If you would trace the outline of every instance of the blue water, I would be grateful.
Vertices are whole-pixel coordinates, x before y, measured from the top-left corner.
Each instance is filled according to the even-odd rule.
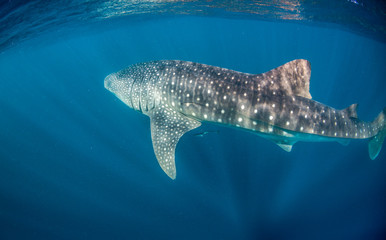
[[[0,59],[0,239],[383,239],[386,230],[386,145],[374,162],[368,157],[367,141],[352,141],[347,147],[336,143],[296,143],[291,153],[285,152],[269,141],[244,131],[207,124],[186,134],[178,144],[176,154],[177,178],[173,181],[160,169],[152,149],[148,117],[130,109],[104,88],[103,80],[106,75],[138,62],[163,59],[177,59],[199,62],[251,73],[262,73],[296,58],[303,58],[312,62],[311,91],[313,99],[339,109],[359,102],[358,116],[370,122],[386,105],[385,82],[386,45],[382,33],[376,37],[326,24],[322,26],[293,21],[269,21],[240,17],[185,15],[163,16],[154,15],[148,18],[123,17],[86,22],[78,26],[73,22],[14,38],[17,42],[5,41]],[[210,132],[202,137],[195,136],[205,131]]]

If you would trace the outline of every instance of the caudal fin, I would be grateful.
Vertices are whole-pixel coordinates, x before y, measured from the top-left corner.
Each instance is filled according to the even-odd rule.
[[[379,132],[375,136],[370,139],[368,147],[369,149],[369,155],[372,160],[374,160],[378,155],[382,147],[386,134],[386,108],[383,109],[383,110],[374,121],[373,124],[378,127],[379,127]]]

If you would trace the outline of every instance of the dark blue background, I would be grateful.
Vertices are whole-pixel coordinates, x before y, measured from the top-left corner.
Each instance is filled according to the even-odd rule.
[[[72,31],[56,30],[29,41],[0,54],[0,239],[328,239],[381,239],[385,232],[386,182],[386,149],[382,150],[375,162],[368,157],[367,141],[353,141],[346,147],[336,143],[296,143],[291,153],[286,153],[274,144],[250,133],[208,124],[185,135],[178,144],[176,154],[177,178],[173,182],[161,170],[153,153],[148,118],[128,108],[103,87],[103,80],[106,75],[138,62],[163,59],[177,59],[199,62],[251,73],[262,73],[296,58],[308,59],[312,64],[311,91],[314,100],[342,109],[353,103],[359,103],[359,118],[370,121],[386,106],[385,71],[386,44],[336,29],[332,26],[316,27],[287,23],[196,17],[176,17],[136,21],[124,19],[91,24]],[[193,136],[204,131],[214,131],[202,137]]]

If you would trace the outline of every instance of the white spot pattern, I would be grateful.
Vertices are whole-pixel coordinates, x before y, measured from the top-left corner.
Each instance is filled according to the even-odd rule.
[[[152,138],[153,136],[153,121],[157,122],[155,116],[160,116],[163,110],[163,123],[155,124],[164,130],[160,135],[158,141],[170,142],[170,146],[165,145],[161,148],[157,148],[153,138],[154,150],[162,168],[170,176],[175,178],[174,155],[174,150],[179,138],[175,138],[195,126],[199,126],[199,122],[188,117],[218,122],[258,131],[272,133],[277,137],[284,136],[289,137],[288,133],[282,129],[293,131],[299,130],[303,133],[324,135],[326,137],[346,137],[367,138],[375,135],[380,128],[369,123],[364,123],[358,120],[353,121],[346,113],[315,102],[309,105],[309,99],[297,97],[302,95],[283,94],[283,88],[275,77],[279,73],[274,70],[268,74],[250,75],[200,64],[180,61],[159,61],[135,65],[127,70],[116,73],[117,79],[122,78],[128,83],[117,80],[115,90],[110,86],[104,85],[130,107],[149,115],[152,120]],[[290,79],[281,74],[282,83],[288,85],[296,82],[301,83],[301,78]],[[300,73],[304,70],[298,65],[296,70]],[[132,82],[137,78],[142,80]],[[297,91],[293,87],[292,91]],[[154,112],[158,111],[158,115]]]

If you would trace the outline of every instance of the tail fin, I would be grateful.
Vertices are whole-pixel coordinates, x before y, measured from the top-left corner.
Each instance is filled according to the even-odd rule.
[[[371,138],[368,145],[370,158],[373,160],[377,157],[382,147],[386,134],[386,108],[383,109],[383,110],[373,122],[375,126],[379,127],[379,132],[375,136]]]

